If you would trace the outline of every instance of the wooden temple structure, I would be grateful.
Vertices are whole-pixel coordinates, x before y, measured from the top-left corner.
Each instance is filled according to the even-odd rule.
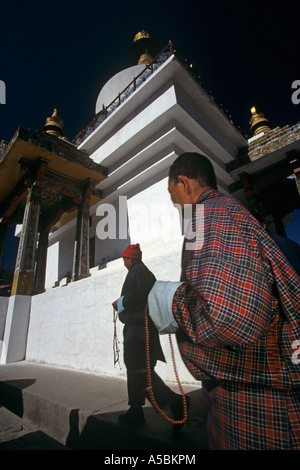
[[[77,149],[74,145],[64,138],[63,125],[56,108],[52,116],[48,118],[42,131],[26,130],[20,127],[9,143],[2,147],[0,162],[0,260],[3,249],[8,225],[22,224],[22,227],[11,291],[11,295],[33,295],[44,291],[46,266],[49,232],[63,225],[72,218],[77,217],[77,223],[72,280],[77,280],[89,276],[89,208],[101,199],[101,191],[95,189],[95,185],[107,176],[107,170],[101,165],[96,163],[83,151]]]

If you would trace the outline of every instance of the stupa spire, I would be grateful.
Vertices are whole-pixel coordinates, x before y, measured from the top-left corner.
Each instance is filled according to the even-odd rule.
[[[64,122],[60,119],[59,112],[56,108],[55,108],[51,117],[47,117],[46,122],[46,123],[43,127],[42,131],[51,135],[53,135],[57,137],[64,137],[63,126]]]
[[[134,37],[133,42],[130,53],[131,57],[131,61],[133,65],[140,64],[149,64],[155,57],[160,51],[160,46],[156,42],[153,36],[149,32],[145,30],[140,30]]]
[[[251,110],[252,115],[249,122],[251,127],[250,127],[252,135],[255,136],[261,133],[261,132],[266,133],[267,133],[272,129],[269,120],[265,118],[264,114],[260,113],[257,112],[255,107],[252,107]]]

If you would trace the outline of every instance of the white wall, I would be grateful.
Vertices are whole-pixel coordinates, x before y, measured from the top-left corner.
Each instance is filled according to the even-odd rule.
[[[52,288],[58,280],[60,281],[68,276],[72,277],[73,264],[76,223],[76,217],[68,226],[67,228],[60,229],[50,235],[47,257],[46,274],[45,285],[46,289]]]
[[[3,364],[21,361],[25,359],[26,345],[31,303],[31,296],[19,295],[14,295],[8,298],[6,318],[0,359],[0,363]]]
[[[46,276],[45,281],[45,286],[46,288],[53,287],[55,283],[58,279],[59,278],[58,274],[59,268],[59,243],[57,240],[52,246],[51,244],[48,248],[47,255]]]
[[[122,258],[108,264],[107,268],[99,271],[94,270],[90,278],[75,282],[63,287],[59,287],[49,290],[42,294],[32,297],[32,303],[26,355],[26,360],[40,363],[44,363],[96,372],[101,374],[115,376],[125,375],[126,371],[122,360],[122,334],[123,326],[118,320],[117,329],[120,345],[122,370],[118,365],[114,368],[113,357],[113,335],[114,327],[113,322],[112,303],[119,295],[127,272],[122,262]],[[180,275],[180,263],[182,238],[180,237],[171,244],[164,242],[157,246],[153,246],[155,257],[145,253],[143,259],[159,280],[178,280]],[[168,336],[162,336],[161,341],[167,360],[167,364],[160,363],[156,370],[165,379],[174,381],[175,377],[172,366]],[[183,382],[195,382],[187,370],[177,352],[177,364],[180,377]],[[175,337],[173,342],[177,351]]]
[[[106,268],[99,270],[91,268],[91,277],[64,286],[48,289],[45,293],[32,297],[32,303],[26,357],[30,361],[45,363],[85,370],[116,376],[126,374],[122,356],[122,335],[123,325],[118,321],[117,328],[120,344],[122,369],[113,365],[113,317],[112,302],[118,298],[127,272],[120,253],[118,259],[108,263]],[[167,187],[167,177],[132,195],[126,202],[128,207],[130,240],[119,240],[120,246],[125,242],[140,243],[145,264],[152,270],[158,280],[178,281],[180,279],[182,238],[178,213],[171,202]],[[168,336],[162,336],[161,340],[168,364],[159,363],[157,371],[166,379],[175,381]],[[97,240],[102,255],[113,256],[114,243],[118,243],[118,240]],[[177,350],[175,337],[174,342],[181,379],[188,382],[195,382],[184,365]],[[68,247],[67,241],[70,237],[66,231],[60,241],[59,255],[61,256],[63,246]],[[56,260],[58,249],[55,243],[50,250],[49,263]],[[102,218],[95,215],[95,226]],[[116,202],[113,207],[118,210],[118,206]],[[66,259],[70,258],[67,251]]]
[[[93,216],[93,224],[90,228],[90,237],[95,235],[95,265],[101,265],[103,261],[106,263],[121,257],[122,253],[127,245],[130,244],[130,240],[128,228],[128,215],[127,200],[123,197],[121,204],[118,198],[108,204],[104,203],[100,204],[90,212],[96,212]],[[123,226],[120,230],[120,221]]]
[[[122,264],[120,259],[116,266],[100,271],[96,275],[86,279],[72,283],[66,286],[54,288],[32,298],[32,305],[26,356],[27,360],[93,371],[99,371],[105,374],[113,371],[112,354],[112,340],[113,328],[111,303],[119,293],[119,285],[122,280]]]
[[[172,204],[168,190],[168,178],[165,178],[153,184],[145,190],[140,192],[128,199],[128,210],[129,226],[131,239],[131,243],[140,243],[142,247],[151,249],[154,242],[162,245],[165,241],[177,239],[181,234],[179,213]]]
[[[0,355],[1,357],[2,345],[3,347],[3,342],[5,327],[6,319],[7,315],[7,311],[9,299],[9,297],[0,297]]]
[[[121,196],[107,203],[105,199],[90,210],[93,222],[90,228],[90,237],[95,236],[95,266],[120,258],[125,247],[131,243],[140,243],[142,250],[147,250],[151,253],[151,247],[154,242],[160,243],[178,238],[181,234],[179,214],[172,204],[168,190],[168,177],[149,178],[143,187],[126,196]],[[68,226],[52,234],[48,250],[46,274],[46,288],[52,288],[56,281],[66,277],[67,272],[71,273],[72,269],[76,220]],[[120,221],[124,222],[120,228]]]

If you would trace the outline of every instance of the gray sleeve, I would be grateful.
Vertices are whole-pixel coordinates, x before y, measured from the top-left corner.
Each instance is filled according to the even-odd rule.
[[[183,284],[183,282],[160,281],[156,281],[153,287],[148,296],[148,300],[149,314],[153,322],[157,328],[160,334],[165,334],[174,333],[178,330],[178,325],[173,315],[172,310],[172,303],[174,295],[179,286]]]

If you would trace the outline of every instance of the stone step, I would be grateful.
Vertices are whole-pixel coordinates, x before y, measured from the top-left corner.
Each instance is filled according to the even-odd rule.
[[[52,438],[71,449],[102,450],[145,450],[194,451],[208,449],[205,425],[206,412],[201,389],[188,385],[183,385],[184,391],[191,397],[191,402],[188,419],[179,433],[174,435],[171,424],[167,421],[148,404],[144,407],[146,420],[146,424],[137,428],[125,427],[118,422],[118,415],[127,411],[127,387],[126,380],[122,379],[22,361],[17,363],[8,364],[0,366],[0,404],[20,417],[24,418]],[[175,383],[167,384],[176,391]]]

